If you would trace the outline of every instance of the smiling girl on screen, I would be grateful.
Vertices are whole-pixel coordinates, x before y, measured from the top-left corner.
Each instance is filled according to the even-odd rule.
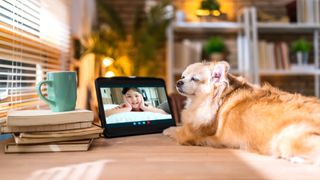
[[[145,103],[141,92],[140,89],[133,87],[127,87],[122,89],[122,92],[124,103],[123,103],[118,106],[106,111],[106,115],[109,116],[113,114],[125,112],[129,112],[133,111],[138,112],[143,112],[145,111],[159,113],[163,114],[167,114],[164,110],[157,108],[154,107]]]

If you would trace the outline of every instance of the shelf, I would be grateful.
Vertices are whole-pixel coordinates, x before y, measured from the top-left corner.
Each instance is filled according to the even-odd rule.
[[[257,23],[258,30],[259,32],[270,33],[281,32],[286,33],[290,32],[301,33],[312,32],[315,30],[320,30],[320,24],[316,24],[300,23],[265,23],[259,22],[261,23]]]
[[[185,69],[179,68],[175,68],[173,71],[175,75],[181,75]],[[237,74],[237,75],[241,73],[236,69],[232,69],[229,71],[233,74]]]
[[[173,25],[173,27],[174,31],[179,32],[209,32],[228,33],[234,33],[240,31],[242,28],[243,30],[243,25],[241,23],[233,22],[175,22]]]
[[[314,69],[307,69],[295,70],[289,69],[287,70],[260,70],[260,75],[270,76],[277,75],[286,75],[290,76],[291,74],[291,76],[300,75],[320,75],[320,70]]]

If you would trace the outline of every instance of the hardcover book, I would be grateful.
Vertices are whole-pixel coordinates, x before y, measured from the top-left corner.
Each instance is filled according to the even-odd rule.
[[[18,136],[14,134],[13,135],[16,144],[26,145],[24,144],[39,144],[44,143],[61,142],[73,141],[75,140],[92,139],[99,138],[100,136],[100,134],[96,134],[91,134],[81,135],[69,137],[65,137],[47,138],[23,138]]]
[[[29,126],[14,126],[0,125],[0,132],[3,133],[9,133],[28,132],[36,132],[53,131],[70,130],[75,129],[88,128],[92,126],[92,122],[88,121],[88,122],[67,123],[68,124],[47,125]]]
[[[9,111],[7,114],[7,126],[30,126],[51,125],[64,124],[82,122],[92,122],[94,117],[93,112],[88,110],[78,109],[73,111],[59,112],[53,112],[50,110],[29,110],[13,111]]]
[[[91,126],[93,127],[83,129],[69,130],[64,131],[48,132],[42,132],[26,133],[14,134],[14,139],[17,145],[18,144],[29,144],[44,143],[62,141],[67,141],[85,139],[92,139],[100,137],[100,135],[103,131],[103,129],[97,126]]]
[[[5,153],[21,153],[40,152],[63,152],[82,151],[87,151],[92,143],[93,139],[90,139],[86,140],[74,141],[64,142],[60,142],[44,144],[20,145],[14,144],[16,143],[10,143],[5,146]]]

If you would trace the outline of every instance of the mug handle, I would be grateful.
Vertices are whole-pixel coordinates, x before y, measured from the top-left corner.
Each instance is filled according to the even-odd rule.
[[[43,95],[41,90],[41,86],[46,83],[46,84],[51,85],[52,83],[53,82],[47,80],[45,81],[41,81],[37,84],[36,88],[38,96],[39,94],[40,99],[44,101],[45,102],[50,105],[55,106],[55,102],[51,100],[50,100]]]

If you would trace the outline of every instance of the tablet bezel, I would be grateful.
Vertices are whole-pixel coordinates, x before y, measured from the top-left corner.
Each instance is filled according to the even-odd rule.
[[[173,114],[172,108],[170,103],[164,80],[159,78],[139,77],[120,77],[104,78],[100,77],[95,80],[95,84],[96,92],[98,103],[99,115],[100,121],[104,129],[104,137],[116,137],[133,135],[137,135],[154,133],[158,133],[171,126],[175,126],[175,120]],[[155,124],[150,121],[151,123],[147,125],[119,127],[115,127],[111,124],[112,127],[105,122],[106,116],[105,118],[104,107],[101,94],[101,88],[124,87],[126,86],[130,86],[134,85],[136,87],[164,87],[169,106],[171,112],[172,118],[171,120],[163,121],[158,121]]]

